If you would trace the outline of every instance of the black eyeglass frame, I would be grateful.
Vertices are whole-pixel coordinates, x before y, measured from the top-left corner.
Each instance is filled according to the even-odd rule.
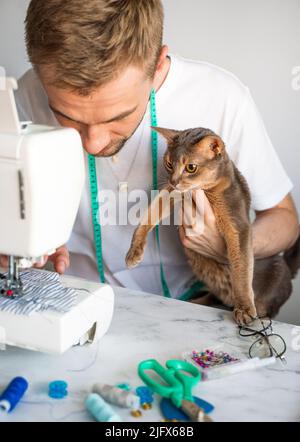
[[[269,348],[270,353],[269,357],[275,356],[282,361],[286,361],[283,357],[287,349],[286,343],[284,339],[279,334],[273,333],[272,320],[268,318],[258,318],[262,324],[262,329],[259,330],[253,329],[249,326],[239,326],[239,333],[241,337],[249,337],[257,335],[259,336],[258,339],[253,342],[249,348],[249,357],[251,358],[255,357],[252,354],[253,348],[259,341],[264,340]],[[275,336],[281,340],[283,344],[283,350],[279,354],[271,343],[269,339],[271,336]],[[263,321],[268,321],[267,326],[264,325]],[[267,333],[269,331],[272,333]]]

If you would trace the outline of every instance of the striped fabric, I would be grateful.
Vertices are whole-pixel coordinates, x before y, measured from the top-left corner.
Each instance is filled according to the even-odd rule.
[[[23,290],[24,294],[21,298],[10,299],[0,295],[0,310],[11,313],[25,315],[29,315],[35,312],[39,312],[47,310],[52,310],[63,313],[70,311],[72,307],[76,304],[77,294],[73,288],[65,288],[60,281],[58,274],[53,272],[30,269],[19,273],[23,284]],[[1,288],[1,283],[4,284],[4,280],[0,280],[0,290]]]

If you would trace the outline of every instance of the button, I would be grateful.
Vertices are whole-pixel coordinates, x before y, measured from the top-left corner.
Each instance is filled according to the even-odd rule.
[[[126,182],[120,182],[119,185],[119,192],[125,193],[123,192],[128,192],[128,183]]]

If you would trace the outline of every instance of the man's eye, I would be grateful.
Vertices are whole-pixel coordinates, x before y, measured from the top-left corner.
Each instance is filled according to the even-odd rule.
[[[198,168],[199,167],[195,164],[187,164],[185,168],[186,172],[189,172],[187,173],[192,174],[196,172]]]
[[[166,168],[171,171],[173,170],[173,166],[171,162],[167,160],[166,159],[165,164]]]

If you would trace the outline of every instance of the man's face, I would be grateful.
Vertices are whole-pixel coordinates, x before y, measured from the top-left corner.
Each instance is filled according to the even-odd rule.
[[[132,66],[125,69],[117,79],[97,89],[88,96],[82,96],[74,92],[52,86],[45,81],[44,82],[42,72],[40,76],[48,98],[50,107],[59,123],[63,126],[77,129],[81,136],[84,149],[90,154],[99,157],[107,157],[116,154],[123,146],[128,138],[134,133],[142,119],[146,110],[151,90],[152,83],[141,69]]]

